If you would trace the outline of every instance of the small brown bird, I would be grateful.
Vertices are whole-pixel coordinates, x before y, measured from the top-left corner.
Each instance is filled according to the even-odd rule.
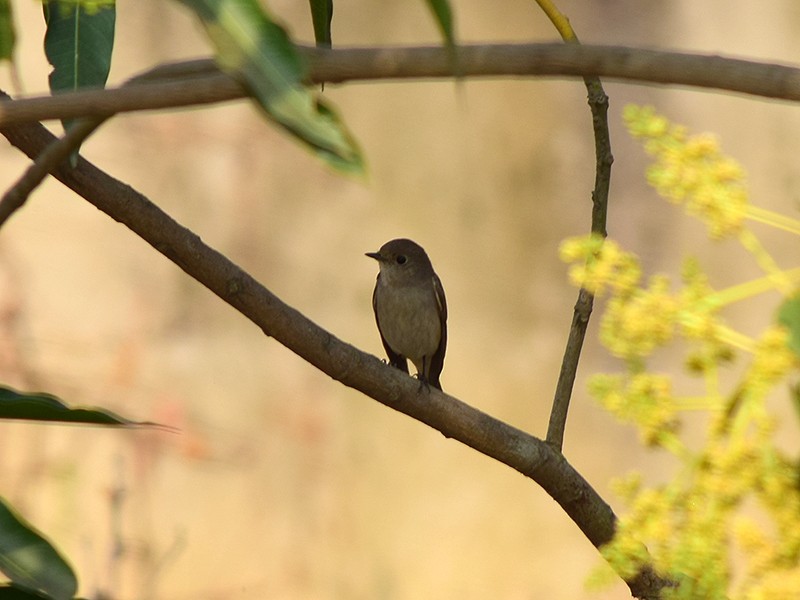
[[[374,313],[383,345],[389,358],[389,364],[408,373],[407,358],[415,365],[420,382],[441,390],[440,377],[443,367],[447,341],[447,309],[444,291],[440,280],[423,248],[409,239],[395,239],[384,244],[379,251],[365,254],[379,262],[380,269],[372,299]]]

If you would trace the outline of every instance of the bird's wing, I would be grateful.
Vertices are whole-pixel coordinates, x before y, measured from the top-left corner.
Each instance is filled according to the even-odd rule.
[[[447,342],[447,308],[446,299],[443,287],[438,276],[434,273],[433,278],[433,284],[434,292],[438,307],[441,327],[439,346],[431,358],[428,379],[430,384],[441,390],[441,385],[439,381],[440,376],[443,366]]]

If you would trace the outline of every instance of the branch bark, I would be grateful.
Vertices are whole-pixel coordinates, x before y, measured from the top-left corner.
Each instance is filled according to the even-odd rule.
[[[459,75],[466,78],[551,76],[558,77],[602,77],[607,80],[697,87],[800,102],[800,68],[707,55],[691,54],[622,47],[551,44],[513,44],[509,45],[475,45],[459,47]],[[100,116],[135,110],[151,110],[228,101],[244,97],[247,93],[233,78],[218,71],[211,60],[197,60],[157,68],[163,77],[174,77],[172,81],[153,81],[123,88],[66,93],[55,96],[24,99],[0,104],[0,125],[93,115]],[[340,83],[350,81],[437,78],[452,77],[451,55],[442,47],[432,47],[325,49],[301,47],[309,65],[309,81],[313,83]]]
[[[445,435],[509,466],[538,483],[564,510],[593,544],[598,548],[613,538],[616,519],[610,507],[562,455],[540,440],[436,390],[424,391],[415,380],[337,338],[282,301],[223,255],[207,245],[195,234],[182,226],[134,189],[113,178],[84,159],[80,158],[75,169],[62,165],[52,171],[53,176],[113,219],[125,225],[170,260],[250,320],[264,332],[334,379],[365,394],[387,406],[429,425]],[[0,133],[33,160],[57,139],[39,124],[0,126]],[[640,598],[660,598],[660,591],[670,583],[656,575],[648,566],[627,581],[633,595]]]

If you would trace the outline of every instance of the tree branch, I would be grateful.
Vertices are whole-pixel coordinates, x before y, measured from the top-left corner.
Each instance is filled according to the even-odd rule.
[[[23,175],[0,199],[0,228],[15,211],[22,207],[36,187],[41,184],[50,172],[81,146],[83,142],[99,128],[108,117],[104,116],[86,116],[78,119],[61,138],[57,140],[40,153]],[[196,63],[178,63],[160,66],[132,78],[123,84],[123,88],[151,81],[167,80],[176,76],[176,68],[181,77],[190,78],[198,74],[205,74],[217,71],[215,66],[204,60]],[[9,99],[5,94],[0,100]]]
[[[198,236],[182,226],[138,192],[108,175],[84,159],[80,158],[74,170],[62,164],[53,170],[53,176],[112,218],[126,226],[187,273],[249,319],[263,331],[334,379],[428,425],[476,450],[509,466],[538,483],[564,510],[593,544],[598,548],[612,539],[617,519],[609,506],[563,456],[538,439],[436,390],[422,391],[416,381],[383,363],[379,359],[343,342],[282,301],[223,255],[203,243]],[[33,160],[56,138],[43,127],[36,123],[0,127],[0,133]],[[661,589],[669,584],[646,567],[627,582],[634,596],[641,598],[658,598]]]
[[[680,53],[621,47],[551,44],[517,44],[512,45],[471,45],[458,48],[459,76],[466,78],[519,76],[602,77],[609,80],[691,86],[800,102],[800,68],[706,55]],[[230,76],[220,73],[209,59],[158,67],[164,77],[174,77],[174,81],[154,81],[124,88],[63,93],[56,96],[25,99],[0,104],[0,125],[31,121],[71,118],[90,115],[104,115],[137,110],[150,110],[229,101],[247,96],[245,90]],[[395,79],[447,78],[452,76],[452,62],[447,50],[439,47],[325,49],[302,47],[301,51],[309,63],[309,82],[318,83]]]
[[[46,148],[28,168],[23,175],[0,199],[0,226],[1,228],[14,212],[23,206],[34,189],[39,185],[56,166],[66,160],[75,149],[102,123],[103,119],[96,117],[89,117],[81,119],[60,138]]]
[[[546,441],[558,451],[562,451],[567,417],[584,340],[593,306],[593,295],[581,287],[576,303],[560,370],[549,420]],[[613,161],[607,115],[609,100],[599,78],[595,76],[583,76],[588,95],[588,103],[591,110],[596,159],[595,184],[592,194],[593,203],[591,225],[592,233],[605,238],[611,173]],[[550,0],[536,0],[539,5],[557,29],[565,43],[579,45],[579,40],[568,19]]]

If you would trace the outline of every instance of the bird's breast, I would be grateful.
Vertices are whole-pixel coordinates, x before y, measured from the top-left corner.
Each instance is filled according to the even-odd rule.
[[[393,351],[406,357],[416,364],[425,356],[431,357],[438,347],[441,337],[441,324],[439,310],[434,291],[432,280],[429,286],[403,286],[378,284],[376,291],[376,303],[377,319],[384,338]]]

